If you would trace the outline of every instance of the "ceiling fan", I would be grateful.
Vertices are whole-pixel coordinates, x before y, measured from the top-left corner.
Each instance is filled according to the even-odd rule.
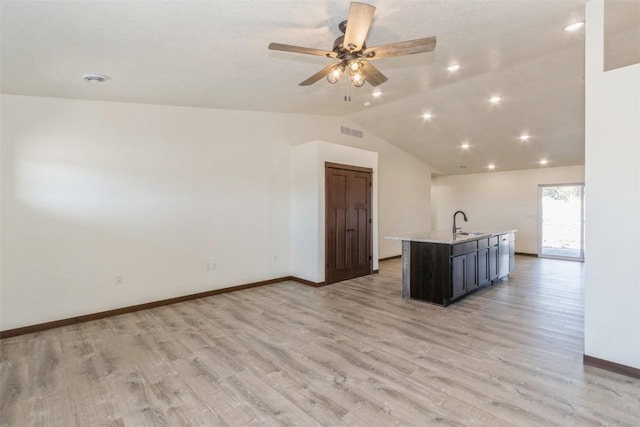
[[[376,7],[363,3],[351,2],[347,20],[340,23],[339,28],[343,34],[335,40],[332,51],[275,43],[269,43],[269,49],[274,50],[322,56],[338,60],[324,68],[299,84],[301,86],[309,86],[326,76],[329,83],[337,83],[346,71],[348,73],[351,83],[357,87],[361,87],[367,82],[375,87],[389,80],[378,69],[369,63],[370,60],[434,51],[436,44],[436,36],[431,37],[371,47],[366,47],[365,40],[373,19]]]

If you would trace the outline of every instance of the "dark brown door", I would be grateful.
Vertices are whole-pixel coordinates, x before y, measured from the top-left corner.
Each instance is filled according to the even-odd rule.
[[[370,274],[372,270],[372,256],[371,196],[372,192],[371,179],[372,173],[370,169],[332,164],[327,164],[325,169],[326,185],[325,195],[326,205],[326,264],[325,279],[326,283],[331,283]]]

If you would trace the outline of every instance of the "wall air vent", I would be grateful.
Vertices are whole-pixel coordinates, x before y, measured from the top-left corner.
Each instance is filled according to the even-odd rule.
[[[363,139],[363,131],[361,130],[354,129],[344,126],[340,126],[340,133],[350,136]]]

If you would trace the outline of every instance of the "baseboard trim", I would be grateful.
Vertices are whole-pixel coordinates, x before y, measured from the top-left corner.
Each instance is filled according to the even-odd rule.
[[[296,281],[297,282],[306,285],[314,287],[322,287],[327,285],[327,283],[323,281],[324,282],[315,282],[293,276],[289,276],[288,280]]]
[[[538,254],[527,253],[521,252],[515,252],[515,255],[527,256],[532,257],[538,257]]]
[[[640,369],[629,366],[590,356],[583,354],[583,364],[589,366],[628,376],[636,379],[640,379]]]
[[[387,257],[379,259],[379,262],[387,261],[390,260],[397,259],[401,258],[401,255],[397,255],[395,256]]]
[[[290,276],[277,278],[219,289],[192,294],[140,304],[84,315],[42,323],[8,330],[0,331],[0,339],[8,338],[76,324],[134,312],[153,308],[177,303],[201,298],[263,286],[290,280],[301,282],[302,280]]]

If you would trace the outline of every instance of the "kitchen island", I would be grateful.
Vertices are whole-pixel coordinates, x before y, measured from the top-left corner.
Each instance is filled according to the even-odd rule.
[[[515,241],[515,229],[497,232],[459,233],[454,234],[450,231],[436,231],[414,234],[401,237],[384,237],[389,239],[402,241],[402,259],[403,267],[402,298],[428,302],[445,306],[483,286],[488,285],[509,275],[514,267]]]

